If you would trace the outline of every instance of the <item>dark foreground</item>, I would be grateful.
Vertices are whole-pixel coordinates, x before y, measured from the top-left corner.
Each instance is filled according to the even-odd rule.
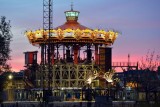
[[[45,103],[39,102],[23,101],[18,101],[16,102],[5,102],[0,105],[0,107],[160,107],[160,102],[144,102],[128,101],[120,101],[106,102],[102,102],[104,103],[100,102],[101,103],[94,102],[85,102],[87,101],[79,102],[71,101],[55,102]]]

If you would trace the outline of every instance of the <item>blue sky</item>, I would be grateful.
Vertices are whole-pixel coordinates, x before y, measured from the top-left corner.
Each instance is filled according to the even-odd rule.
[[[80,11],[79,21],[81,24],[91,28],[96,29],[96,28],[105,30],[112,29],[122,32],[117,39],[113,46],[113,61],[123,61],[123,62],[127,61],[127,57],[128,53],[131,55],[131,59],[133,62],[138,61],[144,56],[150,48],[151,51],[155,50],[156,54],[160,55],[160,0],[58,0],[53,0],[54,4],[53,5],[53,19],[54,27],[58,26],[64,23],[65,21],[64,11],[70,10],[71,1],[75,2],[74,3],[74,10]],[[12,54],[11,52],[12,59],[10,62],[14,70],[23,69],[24,61],[24,56],[23,52],[28,51],[41,50],[37,47],[33,47],[28,41],[24,34],[25,30],[34,30],[42,28],[43,18],[42,20],[43,10],[43,0],[0,0],[0,16],[6,16],[7,20],[11,20],[12,31],[13,35],[13,40],[11,44]]]

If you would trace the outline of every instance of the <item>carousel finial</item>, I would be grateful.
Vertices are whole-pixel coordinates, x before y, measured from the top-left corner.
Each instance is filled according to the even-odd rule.
[[[71,11],[73,11],[73,0],[71,3]]]

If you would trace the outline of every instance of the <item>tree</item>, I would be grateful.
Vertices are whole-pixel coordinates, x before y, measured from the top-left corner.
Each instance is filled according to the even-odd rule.
[[[11,53],[10,47],[10,43],[12,36],[11,30],[10,21],[6,22],[6,17],[2,16],[0,22],[0,72],[7,67],[8,68],[7,62],[10,58],[10,51]]]
[[[160,66],[158,66],[158,71],[157,69],[158,72],[159,77],[160,75]]]
[[[143,70],[156,71],[160,63],[160,55],[157,54],[156,56],[155,51],[150,52],[150,50],[149,50],[146,55],[144,59],[143,56],[140,63],[140,69]]]
[[[3,100],[3,91],[5,87],[6,89],[7,84],[9,77],[8,79],[9,75],[12,75],[14,73],[10,72],[3,72],[0,76],[0,104]]]
[[[160,73],[160,66],[158,66],[158,70]]]

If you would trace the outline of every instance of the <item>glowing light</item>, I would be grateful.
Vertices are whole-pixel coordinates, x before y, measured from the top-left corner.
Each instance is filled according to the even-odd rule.
[[[93,73],[89,72],[88,75],[89,75],[87,79],[86,80],[87,84],[91,84],[96,78],[102,78],[106,80],[107,82],[112,83],[113,83],[113,76],[115,72],[114,70],[111,70],[105,73],[103,72],[97,72],[99,73],[95,72],[91,72]]]
[[[113,80],[111,79],[105,79],[109,82],[113,82]]]
[[[93,43],[104,44],[113,44],[116,39],[118,35],[118,33],[113,31],[109,31],[99,30],[97,29],[93,30],[87,29],[83,30],[77,29],[75,30],[68,28],[64,30],[60,29],[56,30],[52,29],[50,33],[52,38],[50,38],[53,42],[57,42],[57,38],[59,41],[60,42],[66,42],[66,40],[72,38],[74,42],[76,42],[80,41],[86,43],[86,40],[92,41]],[[48,38],[49,32],[48,30],[46,31],[42,29],[40,30],[32,31],[28,31],[24,34],[28,37],[29,42],[33,44],[34,46],[34,44],[38,44],[46,42],[46,41]]]
[[[90,76],[87,81],[88,84],[91,84],[92,80],[92,78]]]
[[[13,75],[9,74],[11,75],[8,76],[9,80],[13,79]]]
[[[105,81],[112,82],[113,82],[112,78],[115,72],[114,70],[110,70],[110,71],[105,73],[104,76],[104,78],[107,80]]]

